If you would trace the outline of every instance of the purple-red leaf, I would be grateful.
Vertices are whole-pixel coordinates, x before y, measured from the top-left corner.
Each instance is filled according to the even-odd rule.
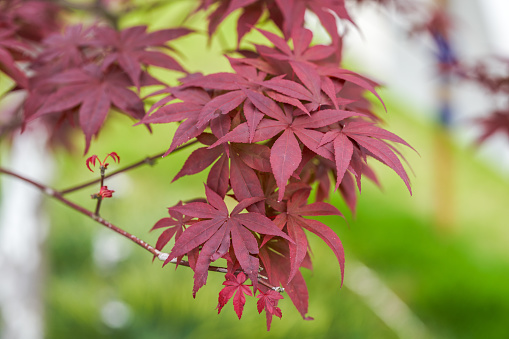
[[[272,318],[274,315],[280,318],[282,317],[281,309],[277,305],[279,300],[284,298],[281,294],[273,290],[267,290],[265,293],[258,289],[259,293],[256,297],[260,299],[257,302],[257,309],[260,314],[264,309],[266,313],[267,327],[267,331],[270,331],[271,324]]]
[[[273,174],[276,180],[279,191],[278,200],[282,200],[284,195],[285,189],[287,182],[299,165],[302,159],[301,149],[297,140],[293,132],[286,130],[276,141],[272,147],[271,151],[270,160]]]
[[[299,220],[299,222],[303,228],[305,228],[319,236],[333,251],[337,258],[340,266],[341,274],[341,287],[343,284],[344,277],[345,261],[344,250],[341,242],[339,238],[335,232],[326,225],[318,221],[309,219]]]
[[[245,95],[241,90],[236,91],[228,92],[222,95],[216,97],[210,101],[205,105],[200,113],[198,121],[198,125],[201,127],[207,123],[217,115],[222,114],[226,114],[228,113],[237,107],[245,100]]]
[[[222,284],[226,286],[219,292],[218,304],[217,308],[219,313],[229,300],[235,295],[233,301],[234,309],[239,319],[241,318],[246,300],[245,295],[252,296],[251,290],[247,287],[252,285],[243,285],[247,278],[244,273],[240,272],[236,278],[232,273],[227,273],[225,276],[226,281]]]
[[[372,138],[364,136],[351,134],[351,137],[375,157],[382,162],[395,171],[401,178],[404,182],[408,189],[411,195],[410,180],[398,157],[390,147],[382,141]]]

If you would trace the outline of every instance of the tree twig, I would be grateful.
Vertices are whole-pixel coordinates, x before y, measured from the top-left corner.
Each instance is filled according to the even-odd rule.
[[[164,261],[168,258],[169,254],[158,250],[149,244],[132,234],[118,227],[83,207],[63,197],[61,192],[59,192],[47,186],[0,167],[0,173],[12,176],[32,185],[40,190],[45,194],[59,201],[82,214],[85,215],[106,227],[135,243],[151,253],[159,259],[159,260]],[[263,280],[263,277],[259,277],[258,282],[263,285],[276,291],[280,292],[284,291],[279,287],[272,286]],[[209,266],[208,270],[214,272],[227,273],[227,269],[223,267]],[[178,264],[186,267],[190,267],[189,262],[181,260]],[[176,264],[176,259],[170,261],[170,263]]]
[[[158,154],[151,157],[148,157],[142,160],[115,171],[114,171],[109,174],[104,176],[104,180],[115,175],[119,174],[146,164],[152,165],[157,160],[163,156],[166,153],[164,152]],[[86,183],[63,190],[59,191],[62,196],[67,194],[87,187],[95,184],[101,182],[101,179],[96,179]],[[199,141],[195,140],[190,142],[175,149],[172,153],[179,151],[197,143]]]

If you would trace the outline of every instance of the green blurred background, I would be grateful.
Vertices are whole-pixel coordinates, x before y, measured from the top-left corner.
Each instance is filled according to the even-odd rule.
[[[509,199],[509,182],[477,157],[476,149],[459,147],[439,128],[410,114],[416,108],[402,102],[396,93],[383,90],[382,95],[388,107],[389,114],[381,113],[387,122],[386,128],[408,141],[419,153],[403,150],[415,174],[412,181],[413,196],[409,195],[403,183],[394,172],[375,164],[383,189],[364,180],[356,216],[351,215],[336,192],[331,200],[345,215],[347,221],[333,217],[321,219],[339,234],[346,251],[346,283],[341,289],[339,267],[331,250],[317,238],[310,234],[314,271],[303,271],[310,293],[309,314],[314,320],[304,322],[287,297],[279,303],[283,313],[283,319],[274,318],[271,331],[266,331],[265,316],[256,313],[256,298],[248,298],[242,321],[236,317],[231,302],[217,315],[217,295],[224,277],[220,274],[210,273],[207,285],[192,299],[192,271],[182,266],[177,272],[171,264],[164,268],[144,250],[55,201],[47,199],[45,205],[51,214],[51,228],[47,243],[47,276],[44,282],[46,338],[266,338],[397,338],[406,332],[408,338],[509,338],[509,268],[507,215]],[[159,160],[155,166],[144,166],[106,181],[109,188],[116,190],[115,198],[104,202],[101,213],[104,218],[154,245],[160,232],[148,232],[155,222],[166,215],[166,208],[180,201],[203,196],[204,173],[170,183],[193,148]],[[166,150],[169,146],[176,126],[154,126],[152,135],[143,126],[131,127],[133,122],[124,116],[113,115],[88,153],[101,157],[113,150],[120,155],[122,166]],[[230,18],[220,29],[217,37],[209,45],[205,34],[197,34],[177,40],[171,45],[182,53],[181,60],[187,69],[206,73],[229,70],[227,60],[221,56],[221,50],[235,48],[234,21]],[[55,153],[58,170],[54,186],[61,189],[96,178],[85,166],[85,157],[81,156],[82,136],[76,136],[76,153]],[[121,26],[147,23],[153,29],[178,26],[183,20],[182,14],[190,8],[189,2],[178,2],[167,6],[141,10],[124,18]],[[70,199],[93,210],[94,202],[88,197],[98,189],[94,187],[68,195]],[[154,74],[170,83],[176,83],[176,73],[155,70]],[[185,24],[203,30],[204,16],[200,14]],[[258,35],[250,34],[247,41],[261,41]],[[402,314],[400,299],[407,307]],[[115,170],[118,166],[110,162],[110,169]],[[438,164],[449,161],[445,169]]]

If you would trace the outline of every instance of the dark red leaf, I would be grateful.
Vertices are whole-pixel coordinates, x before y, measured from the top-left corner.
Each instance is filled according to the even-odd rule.
[[[217,308],[219,314],[222,309],[231,298],[235,294],[233,301],[234,309],[239,319],[241,318],[246,300],[245,295],[253,296],[248,286],[252,285],[243,285],[247,278],[244,273],[240,272],[236,277],[232,273],[227,273],[225,276],[226,281],[222,284],[226,286],[219,292],[218,304]]]
[[[252,255],[258,254],[258,244],[256,238],[250,231],[281,237],[291,241],[287,235],[278,229],[276,225],[264,215],[256,213],[247,213],[237,214],[243,209],[259,200],[261,198],[240,202],[238,207],[230,215],[222,197],[205,185],[208,203],[194,202],[181,206],[177,205],[169,209],[170,212],[178,212],[187,216],[205,219],[194,223],[186,229],[176,242],[165,263],[175,258],[186,254],[202,245],[195,269],[194,295],[206,282],[210,263],[225,255],[228,251],[231,243],[234,253],[242,269],[252,280],[256,289],[259,264],[258,258]]]
[[[274,174],[279,190],[278,200],[282,200],[287,182],[290,177],[298,167],[302,159],[301,149],[297,140],[292,131],[286,130],[276,141],[272,147],[271,151],[270,160],[273,174]]]
[[[314,233],[320,237],[333,251],[337,258],[340,266],[341,274],[341,286],[343,285],[344,275],[344,269],[345,261],[344,250],[341,242],[339,238],[335,232],[331,230],[328,226],[318,221],[309,219],[304,219],[299,221],[302,227]]]
[[[207,181],[207,185],[219,195],[224,198],[228,190],[229,186],[229,160],[226,154],[224,152],[219,159],[212,167],[208,175]]]
[[[205,105],[200,113],[199,118],[197,122],[199,126],[203,126],[216,116],[220,114],[226,114],[228,113],[237,107],[245,100],[245,95],[241,90],[237,91],[228,92],[222,95],[216,97],[210,101]]]
[[[174,181],[185,175],[190,175],[198,173],[202,171],[212,164],[222,153],[221,147],[217,147],[210,149],[204,147],[193,151],[184,164],[182,168],[177,174],[172,181]]]
[[[372,138],[364,136],[351,134],[351,137],[363,147],[367,150],[375,157],[382,162],[395,171],[402,179],[406,185],[410,193],[412,193],[408,176],[399,159],[392,149],[386,144],[382,141]]]
[[[277,305],[280,299],[283,299],[283,296],[279,293],[275,291],[270,289],[263,293],[259,288],[259,293],[256,297],[260,299],[257,302],[257,309],[260,314],[264,309],[266,313],[267,325],[267,331],[270,331],[271,324],[272,318],[274,315],[280,318],[282,317],[282,313],[280,308]]]

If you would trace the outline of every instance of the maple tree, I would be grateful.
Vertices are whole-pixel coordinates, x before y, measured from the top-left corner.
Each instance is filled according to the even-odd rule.
[[[337,190],[354,213],[363,175],[378,185],[371,158],[394,170],[411,193],[410,181],[402,162],[398,144],[414,149],[402,138],[384,129],[367,95],[374,95],[385,108],[374,80],[347,69],[342,63],[343,36],[338,33],[338,19],[356,28],[343,0],[198,0],[195,12],[208,11],[208,34],[212,40],[220,24],[234,12],[240,10],[236,28],[238,49],[226,55],[233,71],[208,74],[191,73],[173,57],[186,52],[173,50],[171,41],[190,34],[201,34],[189,28],[175,27],[152,31],[144,25],[120,29],[109,1],[98,1],[96,6],[80,8],[101,17],[104,21],[89,26],[65,24],[59,15],[70,8],[47,1],[10,0],[0,3],[0,70],[15,83],[9,92],[24,92],[27,98],[11,111],[10,122],[1,128],[2,137],[40,120],[52,131],[52,142],[70,143],[67,137],[72,128],[80,129],[85,139],[85,154],[113,110],[131,117],[136,125],[179,124],[163,156],[170,157],[175,152],[197,143],[203,145],[191,153],[174,179],[199,173],[210,167],[204,188],[205,198],[184,202],[168,208],[169,217],[161,218],[151,230],[163,230],[154,247],[100,217],[101,201],[114,195],[105,183],[108,156],[118,164],[120,156],[112,151],[102,162],[95,154],[84,162],[90,171],[99,162],[101,176],[99,180],[63,191],[56,191],[0,167],[0,173],[12,175],[31,183],[56,199],[135,242],[164,262],[191,268],[194,272],[193,296],[206,284],[209,271],[225,273],[224,287],[219,291],[218,312],[233,298],[234,311],[240,319],[248,296],[256,297],[258,313],[265,311],[269,330],[273,316],[283,317],[277,302],[287,294],[304,319],[308,319],[308,292],[301,268],[312,269],[307,232],[315,233],[332,251],[338,260],[340,275],[338,287],[342,285],[345,268],[345,254],[339,237],[331,227],[310,217],[329,215],[344,217],[337,208],[325,201]],[[65,198],[65,194],[96,183],[100,186],[95,212],[89,211]],[[331,38],[328,44],[313,44],[313,33],[304,27],[304,13],[308,10],[315,14]],[[479,68],[469,76],[496,92],[507,92],[507,79],[492,79]],[[182,77],[178,85],[171,86],[149,74],[153,65],[176,72]],[[486,137],[509,120],[506,111],[500,111],[481,122],[487,127]],[[262,35],[264,43],[244,43],[248,32]],[[271,20],[277,28],[274,32],[259,27],[261,20]],[[164,86],[145,97],[140,90],[148,90],[149,86]],[[125,171],[148,162],[141,161],[109,175]],[[33,20],[34,12],[43,13],[44,20]],[[231,210],[227,207],[226,198],[235,201]],[[441,41],[439,30],[428,29]],[[443,63],[456,63],[450,55]],[[147,112],[145,104],[156,100]],[[217,261],[223,266],[212,266]]]

